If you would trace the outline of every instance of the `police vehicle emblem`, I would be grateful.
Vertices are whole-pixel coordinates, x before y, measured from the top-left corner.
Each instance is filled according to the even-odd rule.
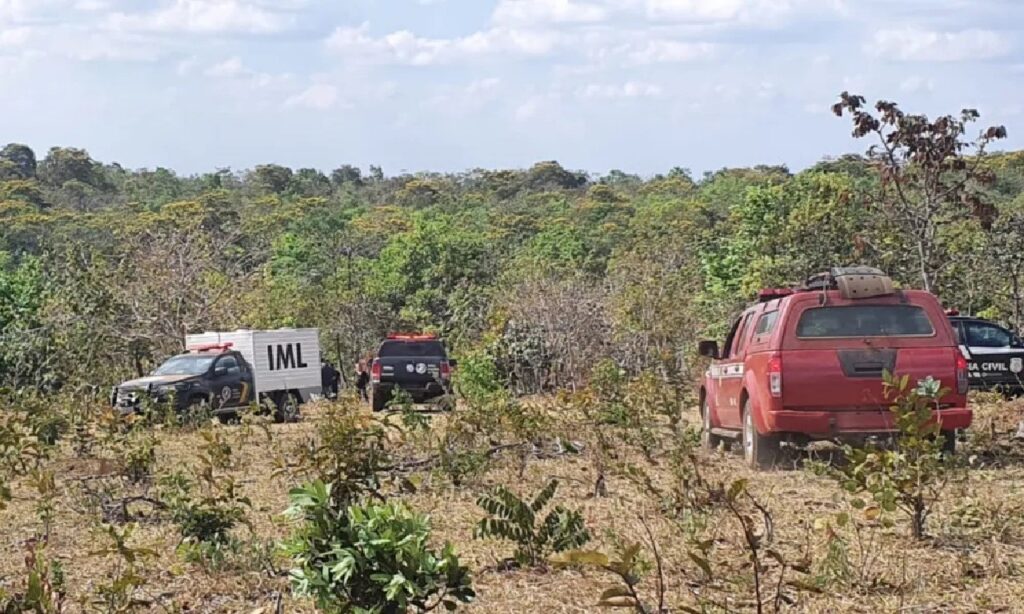
[[[222,402],[229,402],[232,396],[232,391],[230,386],[224,386],[221,391],[220,395]]]
[[[1010,371],[1014,373],[1021,373],[1024,369],[1024,358],[1018,357],[1014,357],[1010,359],[1009,366]]]

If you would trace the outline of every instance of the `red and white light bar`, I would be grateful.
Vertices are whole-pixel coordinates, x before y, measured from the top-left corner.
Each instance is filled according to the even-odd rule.
[[[386,338],[390,340],[437,340],[437,334],[426,333],[390,333]]]
[[[233,342],[225,342],[223,343],[218,343],[204,344],[187,347],[188,351],[193,352],[225,351],[233,347]]]

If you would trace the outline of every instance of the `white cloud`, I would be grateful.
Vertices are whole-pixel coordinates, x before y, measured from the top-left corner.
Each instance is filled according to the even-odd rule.
[[[232,78],[252,74],[244,66],[240,58],[236,56],[211,66],[204,71],[205,75],[212,77]]]
[[[526,121],[534,119],[542,114],[550,101],[548,96],[532,96],[517,107],[515,111],[515,118],[519,121]]]
[[[644,0],[647,17],[653,20],[664,20],[698,22],[729,22],[736,21],[761,24],[772,24],[803,12],[825,11],[843,13],[845,9],[844,0]]]
[[[209,66],[203,71],[203,75],[229,83],[244,86],[244,91],[263,90],[280,90],[293,87],[293,75],[288,73],[272,74],[254,70],[248,67],[239,57],[235,56]],[[179,74],[185,74],[195,67],[195,63],[186,59],[184,69],[186,73],[182,73],[183,68],[181,64],[178,65]]]
[[[404,64],[418,66],[449,63],[468,60],[488,55],[503,54],[538,56],[547,54],[560,44],[560,35],[554,32],[503,28],[495,28],[452,39],[440,39],[422,38],[407,30],[396,31],[378,38],[371,36],[369,32],[369,24],[365,23],[358,28],[344,27],[336,29],[326,41],[327,48],[349,59],[358,59],[371,62]]]
[[[486,95],[491,93],[499,87],[501,83],[500,79],[491,77],[475,81],[466,86],[465,91],[467,95],[473,96]]]
[[[0,47],[24,59],[67,59],[86,62],[105,61],[149,62],[160,58],[165,50],[160,42],[142,39],[131,33],[110,33],[80,25],[62,24],[43,24],[34,26],[0,27]]]
[[[191,74],[194,69],[199,65],[199,60],[194,55],[177,62],[175,68],[176,73],[180,76],[185,76]]]
[[[108,10],[111,6],[111,3],[105,0],[78,0],[73,4],[74,9],[85,12],[96,12]]]
[[[1011,46],[1008,40],[1001,34],[988,30],[973,29],[956,32],[940,32],[913,28],[878,30],[871,43],[867,45],[867,51],[880,58],[889,58],[904,61],[945,62],[959,61],[986,60],[1004,56],[1010,52]]]
[[[494,11],[492,19],[495,23],[505,25],[515,25],[545,23],[591,23],[605,20],[609,14],[605,7],[594,4],[569,0],[500,0]]]
[[[924,78],[916,75],[904,79],[900,84],[900,90],[909,93],[930,92],[934,90],[934,84],[933,80]]]
[[[107,21],[108,27],[115,30],[164,32],[219,33],[245,33],[256,34],[277,32],[292,26],[293,16],[270,11],[251,1],[239,0],[174,0],[171,4],[163,8],[144,13],[129,13],[117,12],[110,15]]]
[[[292,108],[296,107],[322,111],[331,109],[338,103],[338,91],[336,87],[326,84],[313,84],[305,90],[287,99],[284,106]]]
[[[632,81],[621,84],[589,84],[580,90],[579,94],[582,98],[593,99],[624,99],[654,97],[662,96],[663,91],[662,87],[656,84]]]
[[[11,28],[0,29],[0,47],[15,47],[23,45],[28,41],[32,33],[31,29],[27,27],[15,27]]]
[[[491,77],[473,81],[463,87],[442,87],[440,93],[427,100],[427,105],[437,111],[453,116],[464,116],[468,114],[477,112],[487,107],[498,98],[502,82],[499,78]]]
[[[640,44],[631,44],[619,49],[632,61],[639,64],[672,63],[689,62],[706,58],[714,54],[717,49],[716,45],[704,42],[687,42],[671,40],[653,40]]]

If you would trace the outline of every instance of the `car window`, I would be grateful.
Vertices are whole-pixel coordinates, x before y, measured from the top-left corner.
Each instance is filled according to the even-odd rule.
[[[910,305],[859,305],[853,306],[820,307],[808,309],[802,313],[797,326],[797,338],[832,338],[894,336],[931,336],[934,332],[934,328],[925,311],[921,307]]]
[[[446,356],[443,345],[438,341],[387,341],[382,344],[377,355],[382,358],[391,357],[442,357]]]
[[[228,374],[236,374],[240,373],[240,368],[237,360],[235,356],[230,355],[221,358],[217,364],[217,368],[225,369]]]
[[[730,357],[739,357],[744,348],[746,334],[749,329],[749,324],[753,314],[747,314],[743,319],[736,337],[735,346],[735,350],[731,353]]]
[[[742,322],[742,318],[737,318],[733,324],[725,340],[720,354],[723,358],[731,355],[733,345],[736,340],[736,335],[741,322]]]
[[[993,324],[978,322],[965,322],[967,340],[970,347],[1000,348],[1007,348],[1013,346],[1013,335],[1007,330]]]
[[[199,375],[207,372],[214,359],[213,357],[192,355],[179,355],[168,360],[152,373],[155,375]]]
[[[773,331],[776,322],[778,318],[778,310],[763,314],[760,318],[755,332],[756,335],[762,335],[767,334]]]

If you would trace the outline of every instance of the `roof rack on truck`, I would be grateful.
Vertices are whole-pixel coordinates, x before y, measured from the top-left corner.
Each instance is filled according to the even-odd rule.
[[[898,294],[890,277],[877,268],[862,266],[853,267],[834,267],[828,271],[809,276],[801,286],[784,288],[764,288],[758,292],[757,302],[766,302],[801,292],[822,292],[836,289],[844,299],[857,299]]]
[[[805,283],[805,289],[815,291],[838,290],[843,298],[848,299],[869,298],[890,295],[896,293],[891,278],[877,268],[862,266],[852,267],[834,267],[830,271],[811,276]]]

